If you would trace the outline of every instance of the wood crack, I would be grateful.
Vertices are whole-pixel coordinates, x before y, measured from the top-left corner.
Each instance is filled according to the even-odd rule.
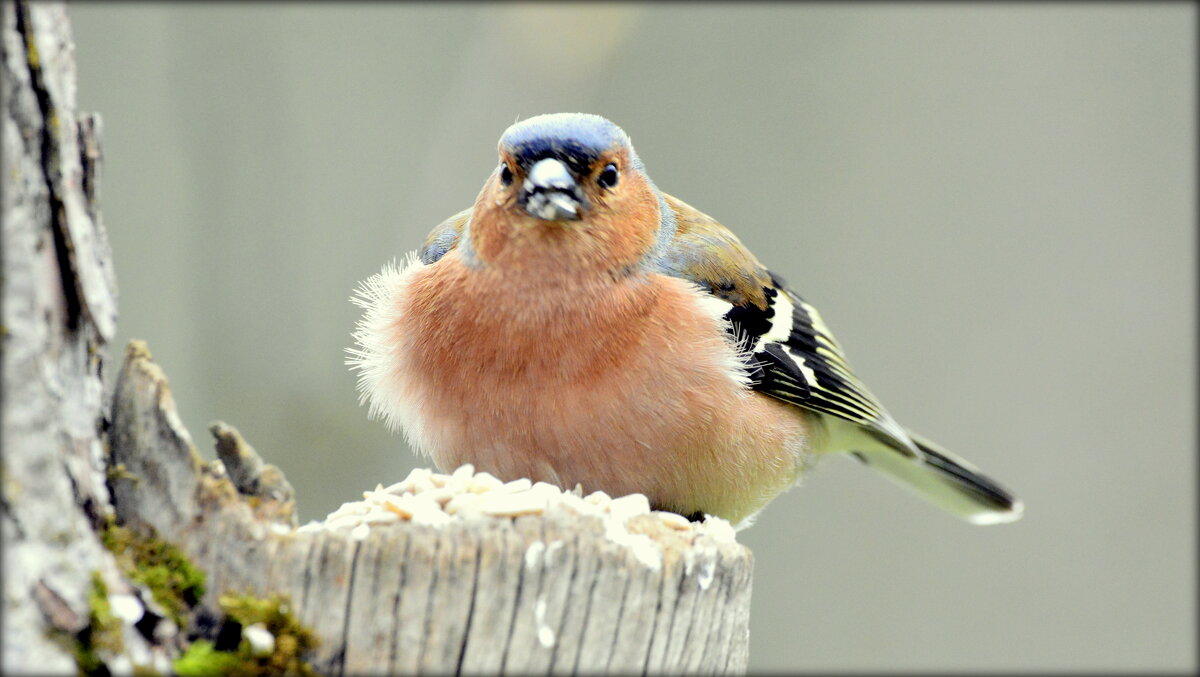
[[[343,627],[341,635],[341,648],[332,671],[339,675],[344,673],[345,658],[348,645],[352,615],[353,595],[357,573],[359,555],[361,551],[361,542],[355,541],[352,546],[351,568],[348,580],[346,599],[344,611]]]
[[[565,589],[568,594],[573,590],[580,571],[580,537],[577,531],[572,541],[573,554],[571,571]],[[559,615],[559,620],[555,632],[556,641],[552,649],[549,665],[551,669],[556,665],[561,644],[559,639],[563,636],[566,626],[569,608],[564,605],[563,613]]]
[[[500,672],[503,673],[507,664],[508,656],[511,647],[513,636],[513,631],[516,625],[516,619],[520,604],[523,589],[526,567],[524,563],[524,549],[529,547],[523,540],[519,541],[523,549],[521,558],[518,561],[518,568],[516,586],[513,603],[513,607],[508,626],[508,631],[500,662]]]
[[[590,585],[584,612],[584,620],[580,635],[580,639],[579,643],[582,645],[586,642],[587,634],[591,612],[592,601],[596,587],[600,577],[598,571],[593,577]],[[582,655],[582,650],[576,654],[572,670],[572,673],[579,674],[579,662]],[[602,556],[602,552],[598,552],[596,556]]]
[[[18,3],[16,7],[16,27],[23,39],[33,92],[37,100],[42,122],[40,130],[40,158],[39,166],[46,186],[51,222],[51,231],[54,242],[61,287],[66,303],[65,325],[69,333],[74,333],[78,328],[83,306],[82,293],[73,262],[74,253],[70,238],[61,192],[59,146],[54,136],[54,126],[65,123],[59,116],[55,108],[52,97],[46,85],[39,52],[31,26],[30,7],[25,3]]]
[[[633,577],[641,574],[635,567],[634,569],[627,569],[621,597],[616,616],[616,630],[614,631],[609,654],[609,661],[605,668],[610,668],[612,659],[617,653],[616,649],[621,635],[621,624]]]
[[[437,613],[434,603],[436,597],[434,594],[439,578],[438,556],[442,547],[442,539],[435,536],[435,544],[429,564],[432,571],[432,576],[426,591],[427,595],[422,630],[422,635],[419,643],[420,651],[417,663],[418,667],[424,665],[426,657],[429,652],[427,644],[430,633],[430,627],[433,619]]]
[[[397,659],[399,647],[401,598],[405,589],[408,561],[408,555],[410,551],[411,538],[406,538],[403,553],[400,561],[399,574],[400,582],[393,600],[392,617],[393,621],[388,663],[388,672],[394,674],[396,670]]]
[[[673,607],[673,611],[667,633],[668,641],[675,636],[675,622],[680,619],[680,605],[685,593],[685,585],[688,578],[687,567],[687,563],[681,560],[679,566],[681,567],[679,583],[676,592],[676,596]],[[686,646],[686,634],[684,639],[679,646]],[[673,666],[663,666],[666,667],[675,667]]]
[[[651,659],[654,652],[654,642],[657,636],[658,620],[662,611],[665,592],[667,585],[669,569],[664,557],[663,567],[660,572],[655,608],[652,617],[654,620],[651,625],[650,632],[650,638],[647,647],[646,655],[642,665],[641,675],[648,674]]]

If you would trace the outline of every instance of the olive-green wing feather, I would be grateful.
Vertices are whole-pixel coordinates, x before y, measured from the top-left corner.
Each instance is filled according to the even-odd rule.
[[[851,370],[843,351],[816,309],[788,288],[783,280],[766,269],[727,228],[684,202],[670,196],[664,196],[675,217],[675,234],[663,257],[663,272],[691,281],[731,305],[726,317],[740,347],[747,355],[753,388],[778,399],[861,426],[864,431],[911,457],[921,455],[908,436]]]

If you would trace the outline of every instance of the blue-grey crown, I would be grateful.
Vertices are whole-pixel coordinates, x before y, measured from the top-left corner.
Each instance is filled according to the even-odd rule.
[[[556,113],[536,116],[513,124],[505,131],[500,140],[500,147],[513,155],[520,164],[527,167],[541,159],[551,157],[561,160],[577,173],[582,174],[587,171],[587,167],[603,153],[616,147],[628,147],[639,170],[641,165],[633,153],[628,135],[618,126],[601,116],[581,113]]]

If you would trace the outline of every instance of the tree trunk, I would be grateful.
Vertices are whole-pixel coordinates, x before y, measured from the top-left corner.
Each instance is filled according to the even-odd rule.
[[[113,393],[105,393],[102,380],[116,321],[116,286],[97,202],[99,120],[75,114],[73,48],[66,14],[61,4],[6,3],[3,7],[4,140],[3,145],[2,410],[4,581],[4,672],[130,672],[136,665],[171,670],[190,672],[201,662],[201,639],[219,654],[292,670],[311,667],[322,673],[505,672],[745,672],[752,558],[720,522],[689,525],[641,510],[622,517],[616,508],[590,512],[567,508],[584,502],[552,491],[538,509],[448,515],[426,524],[415,515],[341,530],[329,522],[296,529],[290,485],[227,425],[213,426],[219,461],[203,462],[175,410],[165,375],[140,341],[130,344]],[[234,607],[274,595],[287,601],[277,609],[306,630],[255,629]],[[275,662],[289,646],[305,663]],[[206,574],[203,589],[187,576],[192,565]],[[313,649],[301,640],[309,630],[318,640]]]

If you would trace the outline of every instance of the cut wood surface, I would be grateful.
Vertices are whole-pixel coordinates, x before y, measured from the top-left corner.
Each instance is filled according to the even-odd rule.
[[[125,674],[142,665],[168,674],[182,651],[212,630],[224,595],[287,596],[290,611],[320,639],[306,659],[323,674],[402,673],[745,672],[747,660],[752,557],[720,520],[690,525],[639,509],[635,499],[585,505],[579,495],[533,486],[521,498],[540,507],[509,511],[487,508],[488,497],[456,501],[439,488],[444,513],[407,513],[406,503],[430,505],[430,495],[365,492],[400,517],[349,524],[345,516],[298,527],[291,485],[226,423],[213,424],[216,461],[204,462],[175,408],[166,376],[140,341],[128,345],[112,393],[103,388],[116,321],[116,284],[98,202],[99,119],[76,113],[74,53],[66,11],[60,3],[3,4],[3,153],[2,404],[4,581],[3,672],[70,674],[81,668]],[[206,575],[206,593],[182,616],[173,612],[106,547],[104,532],[111,524],[173,544]],[[396,478],[364,478],[365,486]]]

